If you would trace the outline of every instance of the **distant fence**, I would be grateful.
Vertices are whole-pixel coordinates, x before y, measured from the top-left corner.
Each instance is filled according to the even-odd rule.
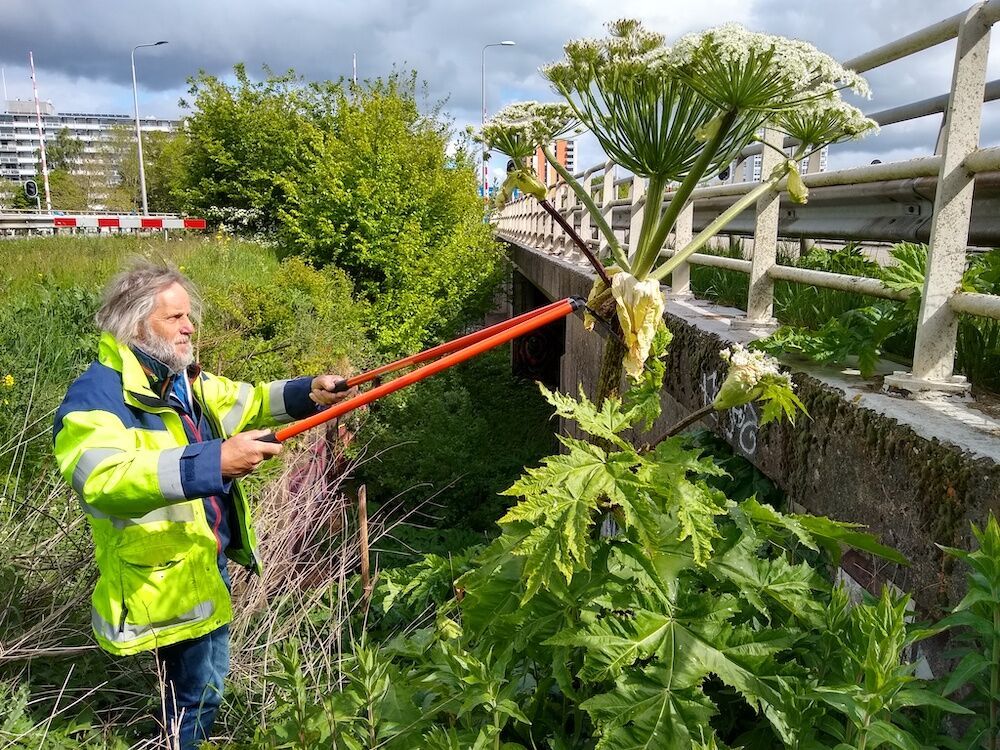
[[[91,213],[46,213],[30,211],[0,211],[0,232],[7,230],[12,233],[29,232],[50,232],[75,229],[90,230],[106,230],[110,232],[117,230],[206,230],[206,219],[198,218],[182,217],[175,214],[158,214],[150,215]]]
[[[959,313],[1000,319],[1000,296],[959,292],[969,244],[1000,245],[1000,147],[978,148],[983,103],[1000,98],[1000,81],[985,82],[991,28],[1000,17],[1000,0],[991,0],[843,63],[859,73],[875,69],[956,38],[952,86],[949,93],[868,115],[884,126],[935,114],[945,115],[934,156],[821,173],[817,154],[811,159],[803,179],[811,194],[807,207],[782,202],[777,195],[760,199],[755,209],[740,217],[725,232],[744,233],[753,238],[752,261],[697,253],[671,273],[672,294],[690,295],[690,265],[716,266],[750,274],[746,324],[765,326],[772,321],[774,281],[783,280],[891,299],[906,298],[875,279],[780,265],[777,261],[778,237],[928,241],[930,247],[911,374],[888,377],[886,383],[910,390],[964,390],[964,379],[952,375]],[[623,247],[639,232],[645,209],[645,182],[630,175],[617,178],[615,163],[610,161],[575,175],[597,202]],[[533,198],[521,198],[508,204],[495,219],[497,235],[561,255],[574,255],[571,240]],[[745,182],[699,187],[678,218],[672,246],[683,247],[699,229],[759,183]],[[573,191],[562,181],[549,186],[549,199],[603,257],[609,252]],[[768,175],[781,157],[770,148],[763,152],[759,174]],[[764,151],[759,143],[745,149],[731,174],[737,175],[744,161]],[[769,142],[780,145],[776,132],[764,133]]]

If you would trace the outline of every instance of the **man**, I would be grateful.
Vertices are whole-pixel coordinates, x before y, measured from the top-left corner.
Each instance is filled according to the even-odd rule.
[[[54,419],[55,454],[62,475],[76,490],[92,531],[100,576],[92,596],[92,625],[98,643],[111,654],[126,655],[156,649],[166,672],[168,731],[178,733],[182,750],[193,748],[207,738],[221,700],[224,676],[228,673],[229,623],[232,619],[227,558],[259,574],[260,567],[249,509],[238,480],[281,451],[281,445],[258,440],[269,433],[264,427],[305,417],[347,396],[334,391],[341,379],[333,374],[256,385],[235,382],[203,372],[194,362],[192,339],[198,315],[197,295],[190,281],[171,267],[141,262],[110,281],[95,320],[102,333],[97,361],[71,385]]]

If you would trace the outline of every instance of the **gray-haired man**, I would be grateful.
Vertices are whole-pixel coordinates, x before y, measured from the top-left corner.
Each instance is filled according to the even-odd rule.
[[[76,490],[92,531],[100,576],[92,598],[92,625],[99,645],[118,656],[156,649],[166,669],[170,731],[178,733],[182,750],[193,748],[207,737],[221,701],[224,677],[228,670],[228,624],[232,618],[227,559],[260,572],[249,506],[237,481],[282,449],[279,444],[260,441],[269,426],[305,417],[347,395],[334,392],[342,378],[326,375],[251,385],[205,373],[195,364],[192,337],[198,317],[197,293],[189,280],[173,268],[141,261],[109,282],[96,321],[102,332],[97,361],[71,385],[56,415],[54,429],[55,454],[63,476]]]

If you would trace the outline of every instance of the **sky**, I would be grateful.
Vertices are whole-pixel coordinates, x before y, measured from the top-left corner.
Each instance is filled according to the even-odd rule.
[[[177,118],[188,78],[201,70],[225,78],[236,63],[244,62],[252,75],[262,75],[262,65],[281,72],[291,68],[310,79],[349,77],[356,54],[358,78],[375,77],[396,69],[415,69],[426,85],[428,107],[442,100],[457,129],[480,122],[483,45],[513,39],[517,46],[486,49],[486,92],[488,113],[519,99],[557,100],[537,68],[561,57],[562,44],[573,38],[602,35],[605,21],[633,16],[672,40],[685,33],[728,22],[737,22],[755,30],[807,40],[842,61],[970,8],[970,0],[613,0],[470,2],[459,0],[298,0],[293,4],[282,0],[164,0],[82,2],[78,0],[4,0],[0,28],[0,58],[10,99],[32,97],[27,62],[29,49],[34,53],[40,98],[52,101],[59,112],[132,113],[130,50],[135,45],[166,39],[170,44],[136,51],[140,115]],[[867,74],[874,93],[871,101],[859,103],[867,113],[948,92],[952,73],[954,42],[949,42]],[[940,125],[939,115],[886,128],[876,137],[835,147],[830,156],[831,169],[932,154]],[[1000,145],[1000,101],[985,106],[982,145]],[[578,140],[578,170],[605,159],[592,136]],[[1000,78],[1000,44],[994,40],[988,79]]]

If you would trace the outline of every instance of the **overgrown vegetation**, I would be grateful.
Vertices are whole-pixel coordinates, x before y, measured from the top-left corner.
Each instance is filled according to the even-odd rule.
[[[866,255],[861,247],[853,243],[831,251],[816,246],[800,257],[786,257],[781,261],[788,265],[880,279],[888,288],[910,294],[904,303],[781,281],[775,282],[774,303],[775,315],[784,327],[755,345],[772,353],[797,354],[823,364],[841,364],[852,356],[864,377],[871,377],[884,356],[905,363],[912,358],[916,327],[925,274],[927,249],[923,244],[899,243],[890,249],[891,260],[884,268]],[[1000,393],[1000,325],[995,320],[962,314],[959,319],[955,371],[968,377],[974,386]],[[695,266],[690,274],[694,293],[740,309],[746,306],[748,276],[735,271]],[[1000,294],[1000,249],[970,256],[962,285],[963,291]],[[720,254],[740,258],[744,256],[738,240]]]
[[[461,141],[449,153],[450,128],[437,109],[426,112],[419,107],[416,75],[395,74],[356,86],[343,81],[306,83],[292,72],[253,82],[242,66],[236,66],[234,85],[204,74],[191,80],[187,145],[175,190],[186,209],[204,215],[234,231],[272,236],[286,254],[298,254],[320,265],[332,264],[348,273],[358,294],[373,307],[371,331],[377,350],[387,356],[410,352],[430,340],[456,331],[473,313],[483,312],[498,281],[502,263],[476,194],[473,158]]]
[[[553,407],[607,447],[561,437],[566,452],[529,469],[507,493],[520,499],[501,521],[501,537],[487,547],[448,557],[430,556],[407,568],[389,571],[381,580],[346,659],[338,693],[310,692],[303,675],[301,648],[285,646],[274,678],[290,705],[279,737],[309,737],[290,746],[478,748],[804,748],[951,747],[939,717],[948,713],[975,718],[965,747],[986,747],[982,709],[950,702],[939,687],[917,678],[906,654],[914,642],[933,632],[911,624],[907,597],[889,592],[857,602],[833,578],[844,544],[900,563],[900,556],[850,525],[810,516],[782,513],[731,483],[720,485],[742,499],[734,501],[712,483],[724,478],[722,468],[684,436],[639,451],[619,434],[649,413],[654,389],[640,387],[598,409],[588,400],[548,394]],[[974,634],[1000,610],[991,591],[998,583],[993,521],[972,561],[979,580],[951,620],[938,628],[961,627]],[[986,686],[991,645],[973,640],[966,652],[964,669],[948,680],[951,693],[967,679]],[[607,512],[617,521],[617,534],[600,533]]]

